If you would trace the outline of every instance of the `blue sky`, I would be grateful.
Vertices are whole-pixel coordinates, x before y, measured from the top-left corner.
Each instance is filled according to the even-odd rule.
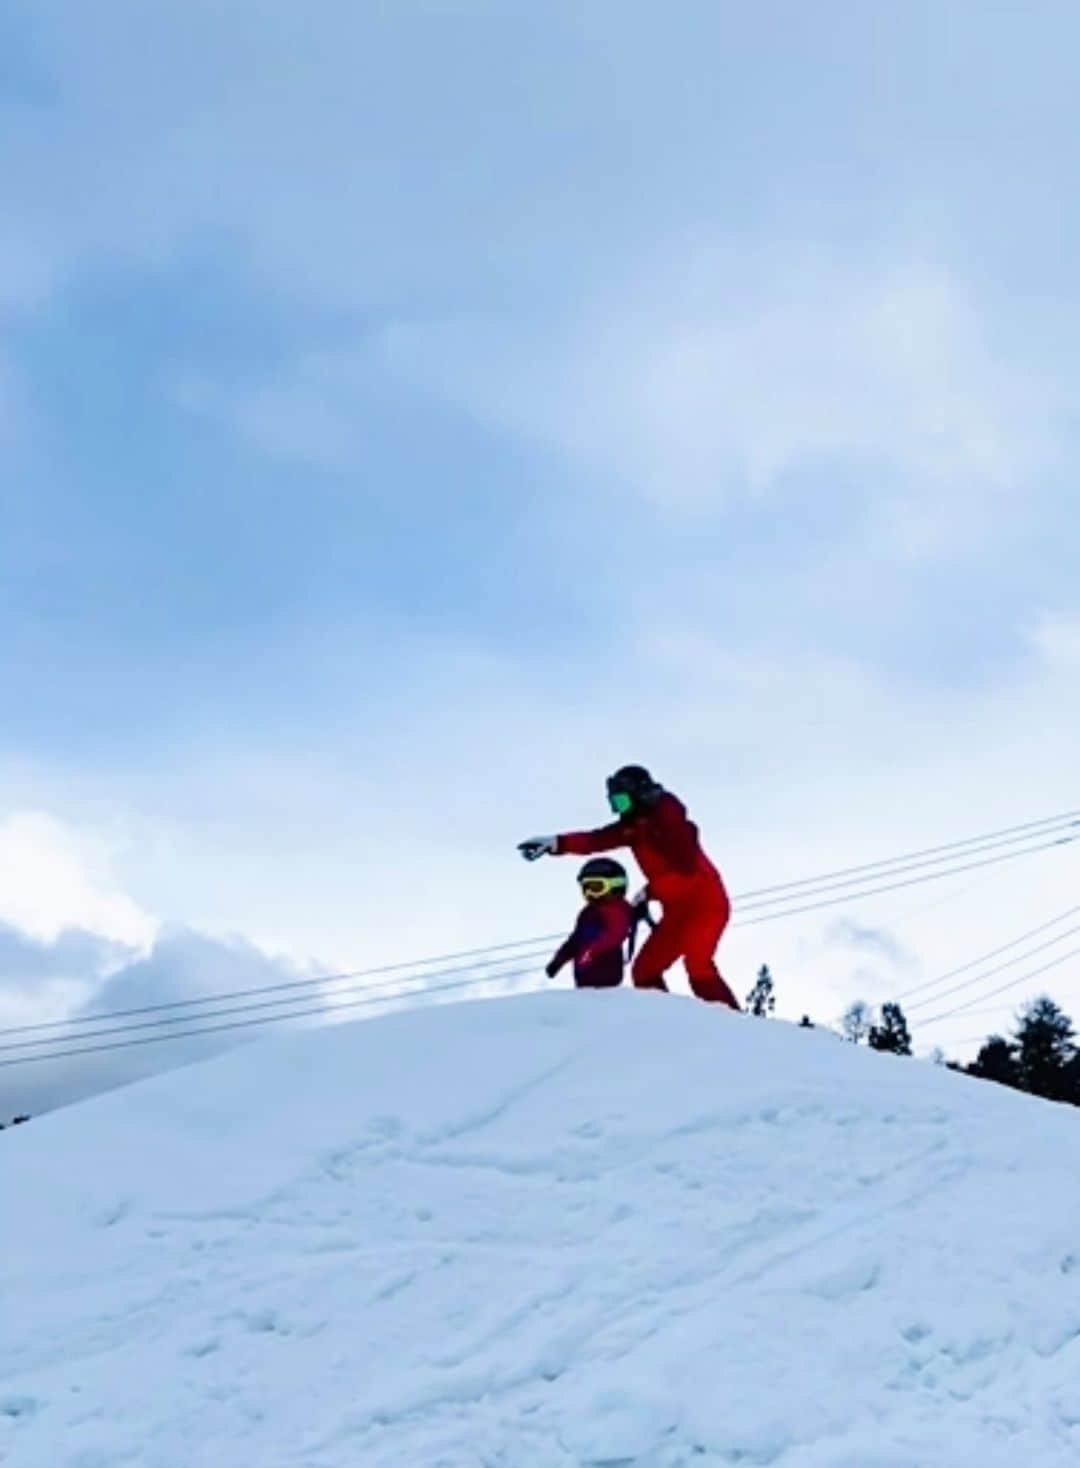
[[[65,907],[44,857],[37,896],[0,910],[16,932],[47,944],[72,927],[139,944],[150,920],[243,939],[306,962],[376,959],[542,930],[561,921],[568,872],[522,873],[505,854],[523,833],[599,815],[602,775],[625,758],[645,758],[692,800],[736,889],[1069,807],[1080,649],[1076,464],[1080,120],[1073,68],[1080,28],[1071,5],[668,4],[325,3],[314,17],[278,0],[65,6],[46,0],[0,22],[0,497],[1,825],[15,866],[24,842],[85,873],[84,898]],[[839,1004],[856,980],[811,927],[776,944],[814,1003]],[[930,968],[983,927],[978,901],[904,940]],[[994,920],[1018,930],[1076,871],[1012,886]],[[123,900],[135,915],[122,933],[98,913]]]

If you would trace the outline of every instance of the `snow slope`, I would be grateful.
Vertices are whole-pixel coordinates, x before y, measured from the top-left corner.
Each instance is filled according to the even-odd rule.
[[[917,1063],[860,1052],[830,1037],[658,995],[553,993],[418,1012],[265,1042],[37,1121],[0,1139],[0,1461],[7,1468],[665,1468],[774,1464],[787,1468],[1071,1468],[1080,1462],[1080,1115]]]

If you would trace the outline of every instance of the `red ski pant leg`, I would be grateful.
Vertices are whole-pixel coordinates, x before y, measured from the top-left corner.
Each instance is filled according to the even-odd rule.
[[[691,988],[696,996],[708,1002],[718,1002],[737,1010],[741,1007],[716,966],[715,953],[730,918],[730,905],[723,896],[718,900],[711,900],[668,908],[656,928],[639,953],[633,968],[634,985],[640,988],[667,988],[662,976],[680,957],[684,962]]]
[[[666,912],[642,947],[634,962],[632,971],[633,981],[636,988],[667,990],[663,975],[682,955],[684,950],[684,933],[681,921]]]
[[[730,918],[730,906],[726,901],[690,915],[683,929],[684,940],[683,955],[690,985],[695,995],[705,1001],[722,1003],[737,1011],[740,1006],[732,991],[719,972],[715,960],[715,953]]]

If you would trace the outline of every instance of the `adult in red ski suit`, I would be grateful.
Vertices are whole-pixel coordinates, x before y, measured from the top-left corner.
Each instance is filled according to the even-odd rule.
[[[602,828],[527,841],[519,848],[528,860],[544,854],[588,855],[630,847],[647,881],[644,899],[661,904],[662,919],[642,948],[633,966],[633,982],[639,988],[666,989],[664,974],[681,957],[692,989],[699,998],[738,1009],[738,1002],[716,966],[715,953],[730,918],[730,903],[722,878],[702,848],[697,827],[689,818],[682,802],[658,785],[644,768],[627,765],[608,780],[608,795],[618,820]]]

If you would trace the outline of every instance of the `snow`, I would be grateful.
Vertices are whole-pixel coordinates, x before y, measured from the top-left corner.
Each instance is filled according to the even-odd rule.
[[[44,1118],[0,1138],[3,1196],[0,1247],[0,1462],[7,1468],[697,1468],[776,1464],[791,1468],[1073,1468],[1080,1459],[1080,1115],[918,1062],[867,1053],[828,1036],[656,994],[551,993],[438,1008],[271,1040]]]

